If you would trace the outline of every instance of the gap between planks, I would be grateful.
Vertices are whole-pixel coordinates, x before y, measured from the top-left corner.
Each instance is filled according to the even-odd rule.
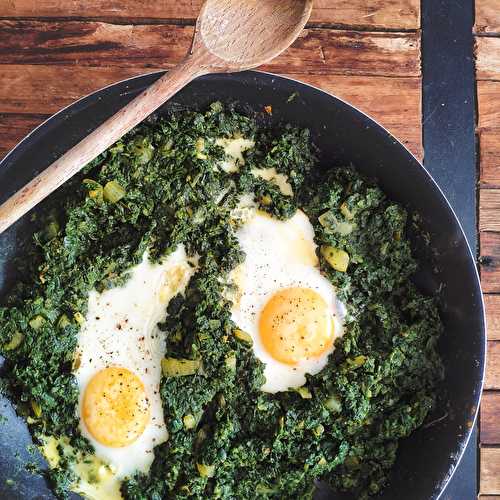
[[[10,0],[0,2],[0,17],[28,17],[32,18],[43,17],[53,18],[68,17],[95,19],[96,17],[112,19],[133,19],[166,20],[172,19],[192,23],[197,16],[203,0],[143,0],[137,9],[137,0],[122,0],[118,3],[105,0],[68,1],[64,0]],[[420,29],[420,0],[316,0],[311,18],[312,23],[329,23],[334,25],[375,27],[382,29]]]
[[[170,68],[181,60],[189,50],[194,30],[193,26],[163,25],[120,25],[98,22],[70,21],[66,22],[8,21],[0,21],[0,64],[60,64],[86,66],[112,66],[154,68],[163,69]],[[420,33],[378,33],[314,28],[305,30],[293,46],[261,69],[277,73],[354,74],[371,76],[406,77],[421,75],[420,52]]]
[[[45,22],[98,22],[116,25],[128,25],[135,26],[152,25],[165,26],[169,25],[178,26],[195,26],[195,19],[190,20],[170,18],[166,19],[133,18],[119,18],[102,16],[90,17],[75,16],[55,17],[35,16],[37,17],[27,16],[10,17],[8,16],[0,16],[0,21],[17,21],[28,22],[32,21]],[[311,29],[318,28],[334,30],[355,30],[361,32],[390,33],[417,33],[421,28],[385,27],[374,26],[359,24],[345,24],[325,22],[308,22],[305,29]],[[489,35],[479,35],[483,37]]]

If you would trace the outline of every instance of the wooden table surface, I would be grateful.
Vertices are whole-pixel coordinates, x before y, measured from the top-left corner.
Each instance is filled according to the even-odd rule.
[[[4,155],[25,135],[48,116],[80,97],[115,81],[139,74],[170,67],[179,61],[189,46],[201,0],[26,0],[0,0],[0,156]],[[291,76],[325,89],[361,108],[389,129],[421,159],[423,155],[422,142],[420,0],[316,0],[311,22],[292,48],[263,69]],[[480,154],[480,211],[479,216],[481,271],[489,324],[489,349],[488,371],[480,421],[480,492],[491,500],[500,500],[500,314],[500,0],[476,0],[476,35],[478,118],[477,126]]]
[[[479,143],[480,163],[479,216],[481,276],[487,311],[488,331],[488,350],[487,373],[480,417],[480,432],[481,448],[480,452],[481,494],[494,495],[491,499],[500,500],[500,257],[500,0],[477,0],[475,26],[477,94],[478,104],[477,132]]]

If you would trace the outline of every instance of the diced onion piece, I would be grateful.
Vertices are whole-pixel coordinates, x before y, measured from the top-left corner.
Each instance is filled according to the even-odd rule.
[[[41,416],[42,412],[41,406],[35,401],[33,400],[31,400],[31,405],[34,415],[38,418]]]
[[[330,246],[321,246],[321,253],[325,259],[330,265],[334,269],[340,272],[346,272],[349,262],[349,254],[343,250]]]
[[[366,361],[366,356],[362,355],[359,355],[354,358],[348,358],[348,362],[352,367],[357,368],[363,366]]]
[[[336,395],[332,395],[326,400],[324,404],[328,410],[329,410],[334,413],[340,413],[342,409],[341,401],[339,399]]]
[[[237,361],[236,356],[235,354],[229,354],[225,359],[225,363],[227,368],[231,371],[235,371],[236,369],[236,365]]]
[[[194,428],[195,426],[196,428],[196,421],[195,417],[191,414],[188,414],[183,417],[183,423],[186,430],[189,430]]]
[[[207,159],[207,155],[202,152],[205,150],[205,139],[200,137],[201,138],[198,138],[195,144],[196,156],[197,158],[202,159]]]
[[[74,318],[77,323],[81,325],[85,322],[85,319],[83,315],[79,312],[75,312],[74,314]]]
[[[185,359],[167,358],[163,358],[161,362],[162,370],[164,376],[174,377],[183,376],[187,376],[192,375],[196,373],[200,370],[201,364],[201,360],[198,359],[194,360]]]
[[[197,467],[199,474],[203,477],[212,478],[215,474],[215,466],[213,465],[208,465],[197,463]]]
[[[328,220],[330,216],[330,212],[328,211],[318,217],[318,222],[322,225],[320,226],[327,227],[328,225]]]
[[[354,218],[354,214],[350,211],[346,203],[344,203],[346,202],[342,203],[340,207],[340,211],[344,216],[347,220],[351,220]]]
[[[103,194],[105,200],[111,203],[116,203],[125,196],[126,192],[124,188],[116,181],[112,180],[107,183],[104,187]]]
[[[21,332],[17,331],[15,331],[10,341],[3,346],[3,350],[8,351],[16,349],[22,342],[24,338],[24,336]]]
[[[317,437],[319,437],[323,434],[324,430],[324,426],[322,424],[318,424],[313,430],[313,434]]]
[[[58,328],[63,329],[67,326],[69,326],[71,323],[67,315],[66,314],[62,314],[59,319],[57,323]]]
[[[240,340],[244,342],[249,344],[253,344],[253,340],[251,336],[247,333],[239,329],[235,329],[234,332],[235,337]]]
[[[326,229],[339,235],[344,236],[348,235],[354,230],[355,226],[353,223],[345,221],[340,221],[333,215],[331,211],[327,211],[318,217],[318,222]]]
[[[42,326],[46,321],[46,320],[43,316],[39,315],[34,316],[29,322],[29,325],[35,330],[37,330],[41,328]]]
[[[304,386],[302,386],[295,389],[295,390],[302,398],[303,399],[311,399],[312,397],[312,395],[308,388]]]

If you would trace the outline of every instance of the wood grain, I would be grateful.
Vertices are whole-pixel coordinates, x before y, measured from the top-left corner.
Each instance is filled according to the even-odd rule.
[[[480,486],[480,493],[487,495],[495,495],[500,494],[500,448],[482,447],[480,451],[480,473],[481,477]]]
[[[500,188],[500,129],[496,130],[486,129],[480,131],[479,139],[480,153],[480,183],[481,187],[496,188]]]
[[[500,38],[494,37],[476,37],[475,41],[476,45],[476,75],[478,80],[500,80]],[[500,2],[498,8],[500,13]]]
[[[498,0],[476,0],[475,31],[479,33],[500,33],[500,8]]]
[[[192,23],[197,16],[203,0],[142,0],[139,7],[137,0],[2,0],[0,4],[0,17],[31,17],[109,19],[138,20],[144,19],[153,20],[177,19]],[[393,29],[418,29],[420,25],[420,0],[316,0],[310,22],[346,26]]]
[[[481,256],[480,261],[482,291],[486,293],[500,293],[500,233],[490,232],[480,232],[480,252]]]
[[[483,444],[500,444],[500,392],[492,391],[486,391],[483,395],[481,403],[480,416],[480,439]]]
[[[98,22],[75,22],[7,21],[0,21],[0,61],[4,64],[72,64],[80,66],[110,66],[165,69],[173,66],[183,58],[189,48],[194,30],[193,26],[163,25],[122,25]],[[307,29],[288,51],[261,68],[267,71],[281,73],[350,74],[390,76],[420,76],[420,39],[418,33],[385,33],[345,31],[326,29]]]
[[[486,294],[484,296],[486,314],[487,326],[488,340],[500,340],[500,295]],[[500,425],[499,426],[499,432],[500,430]]]
[[[15,65],[2,65],[0,73],[0,113],[20,113],[51,114],[82,96],[117,81],[143,73],[143,69],[138,68],[106,67],[87,67],[83,79],[81,69],[75,66]],[[420,127],[421,121],[421,84],[419,78],[358,77],[354,76],[305,75],[292,73],[288,75],[320,87],[352,103],[378,120],[391,131],[417,155],[421,155],[422,148]]]
[[[500,231],[500,189],[480,189],[479,216],[479,229],[482,231]]]
[[[18,142],[49,116],[47,115],[25,114],[0,114],[0,160],[4,157],[6,153],[10,151]]]
[[[480,129],[500,129],[500,81],[478,81],[477,84],[478,108],[478,125]]]
[[[486,376],[485,385],[485,389],[491,389],[500,390],[500,341],[488,341],[487,359]]]

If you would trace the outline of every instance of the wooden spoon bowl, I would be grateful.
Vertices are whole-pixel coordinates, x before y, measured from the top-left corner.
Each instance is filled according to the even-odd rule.
[[[312,7],[312,0],[248,0],[241,2],[230,0],[208,0],[203,6],[198,19],[193,47],[195,53],[203,47],[208,50],[213,59],[212,70],[227,71],[239,71],[256,67],[265,63],[274,58],[289,47],[299,35],[309,18]]]
[[[312,8],[312,0],[206,0],[199,15],[191,49],[183,61],[96,129],[0,206],[0,234],[6,229],[96,157],[157,109],[172,96],[196,77],[209,73],[226,72],[235,72],[253,68],[269,61],[288,48],[299,35],[309,18]]]

